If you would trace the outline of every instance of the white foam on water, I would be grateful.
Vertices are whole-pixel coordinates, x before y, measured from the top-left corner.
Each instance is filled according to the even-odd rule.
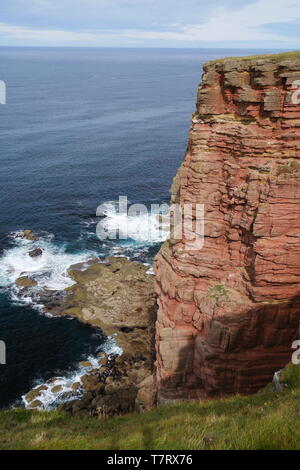
[[[96,219],[91,217],[92,218],[90,218],[86,220],[83,220],[79,223],[83,226],[87,227],[91,227],[97,224],[97,220]]]
[[[146,272],[146,274],[153,275],[155,275],[154,271],[152,266],[150,267],[149,268]],[[145,265],[149,265],[147,264],[145,263]]]
[[[34,294],[31,298],[31,293],[37,293],[42,287],[53,291],[62,290],[74,284],[73,280],[68,276],[68,270],[72,265],[86,262],[100,254],[90,251],[75,253],[68,253],[64,244],[55,243],[53,235],[44,236],[35,241],[30,241],[23,238],[23,232],[16,232],[11,234],[13,242],[11,247],[5,250],[0,258],[0,287],[8,288],[13,302],[24,305],[25,303],[46,314],[43,310],[44,305],[36,303]],[[31,407],[32,401],[26,401],[26,395],[22,396],[23,405],[29,409],[33,408],[44,410],[52,409],[60,403],[66,402],[81,397],[83,393],[82,384],[82,376],[94,369],[99,369],[98,357],[89,356],[86,361],[91,363],[89,367],[79,366],[72,372],[46,382],[40,381],[35,385],[33,390],[43,386],[43,390],[34,398],[40,402],[39,407]],[[110,224],[116,224],[128,223],[131,231],[140,230],[141,234],[137,242],[130,246],[112,246],[112,254],[129,258],[128,251],[132,254],[139,255],[147,253],[147,245],[161,241],[161,230],[155,239],[148,240],[143,216],[138,216],[131,218],[126,216],[128,220],[124,221],[121,216],[111,215],[108,210],[106,221]],[[117,344],[114,337],[108,337],[100,349],[109,355],[121,355],[123,351]],[[37,281],[37,286],[22,292],[22,288],[16,286],[15,281],[22,276],[27,276]],[[42,249],[42,255],[33,258],[29,256],[29,252],[37,248]],[[73,390],[72,386],[77,381],[80,385],[78,389]],[[150,223],[157,224],[157,216]]]
[[[52,236],[43,237],[36,241],[29,241],[13,233],[14,242],[14,246],[4,251],[0,259],[0,285],[7,287],[15,287],[15,280],[21,276],[28,276],[38,282],[38,288],[46,288],[52,290],[62,290],[70,286],[75,282],[68,276],[67,272],[69,267],[74,264],[83,262],[95,256],[95,253],[90,252],[70,253],[66,252],[66,246],[62,244],[61,245],[54,243]],[[42,255],[33,258],[29,256],[29,251],[37,248],[43,249]],[[23,296],[22,301],[26,300]],[[30,303],[30,297],[27,300]]]
[[[116,239],[116,235],[121,240],[127,241],[133,240],[136,244],[143,245],[150,245],[163,242],[169,237],[169,228],[168,223],[162,224],[159,221],[159,214],[154,214],[149,212],[132,215],[119,213],[115,201],[109,201],[101,205],[101,210],[98,214],[106,218],[100,222],[105,232],[111,240]]]
[[[82,380],[83,376],[92,371],[101,367],[98,362],[101,357],[88,356],[84,362],[89,362],[91,365],[81,365],[79,364],[77,369],[65,376],[55,377],[45,382],[39,381],[32,390],[36,390],[41,387],[43,388],[34,399],[30,401],[26,399],[26,394],[22,396],[23,403],[26,409],[50,410],[62,403],[65,403],[72,400],[80,398],[83,394]],[[114,355],[120,355],[123,353],[122,349],[118,347],[113,336],[107,338],[102,348],[103,352],[109,356]],[[32,406],[32,405],[36,399],[40,402],[40,406]],[[72,387],[74,383],[79,383],[78,388],[74,391]]]

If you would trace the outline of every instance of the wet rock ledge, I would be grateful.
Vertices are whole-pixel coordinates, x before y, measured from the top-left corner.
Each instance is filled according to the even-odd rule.
[[[153,284],[153,276],[146,273],[149,268],[139,263],[130,261],[125,258],[117,258],[111,257],[102,262],[97,258],[88,262],[72,266],[69,271],[69,275],[76,283],[64,291],[63,295],[57,296],[55,292],[48,291],[40,294],[45,306],[45,310],[54,315],[67,315],[76,317],[81,321],[100,328],[108,336],[115,336],[116,344],[124,350],[121,356],[106,356],[99,360],[99,367],[88,371],[82,378],[83,395],[79,398],[64,403],[58,406],[71,414],[101,417],[133,411],[141,411],[151,408],[155,401],[154,367],[155,355],[155,347],[154,338],[157,307]]]
[[[55,315],[62,314],[74,316],[81,321],[100,328],[107,336],[116,335],[117,343],[123,350],[125,354],[131,357],[143,356],[152,363],[155,352],[154,345],[154,326],[156,318],[156,298],[153,285],[153,276],[147,274],[147,267],[139,263],[131,261],[125,258],[117,258],[111,257],[100,263],[98,258],[87,263],[81,263],[70,268],[68,274],[76,283],[65,290],[65,294],[60,305],[52,307],[47,304],[47,311]]]

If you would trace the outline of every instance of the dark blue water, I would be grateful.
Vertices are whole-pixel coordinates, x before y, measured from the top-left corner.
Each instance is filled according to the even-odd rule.
[[[224,56],[248,55],[259,51],[217,50],[86,49],[0,48],[0,80],[5,80],[7,87],[7,105],[0,105],[0,200],[1,222],[0,226],[1,250],[0,266],[11,263],[26,271],[26,250],[11,236],[12,232],[27,228],[37,231],[52,262],[48,267],[53,280],[57,275],[54,264],[60,264],[60,253],[66,253],[65,264],[71,263],[73,254],[82,256],[89,251],[101,255],[108,254],[113,247],[118,255],[118,246],[101,244],[95,235],[95,211],[99,204],[127,194],[129,201],[148,204],[168,202],[170,184],[182,159],[186,147],[189,118],[195,107],[196,88],[201,79],[201,67],[204,61]],[[6,278],[2,271],[0,298],[0,339],[5,340],[7,347],[7,365],[0,365],[0,406],[6,406],[14,402],[35,383],[74,368],[81,359],[101,348],[104,339],[93,329],[74,320],[48,318],[31,306],[19,303],[10,277]],[[130,256],[149,262],[159,247],[159,243],[143,247],[131,246]]]

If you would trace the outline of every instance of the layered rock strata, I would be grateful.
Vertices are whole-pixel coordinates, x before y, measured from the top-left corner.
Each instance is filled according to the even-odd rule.
[[[300,94],[300,52],[292,55],[284,55],[220,60],[205,64],[203,79],[198,91],[196,111],[193,116],[186,155],[172,186],[172,202],[177,203],[183,208],[185,204],[204,204],[205,233],[203,249],[189,249],[188,243],[189,235],[183,226],[183,236],[179,241],[171,237],[162,247],[156,259],[156,288],[159,306],[156,335],[158,396],[161,403],[178,398],[191,398],[229,395],[233,393],[253,393],[271,381],[273,374],[290,360],[292,353],[291,344],[299,336],[300,300]]]

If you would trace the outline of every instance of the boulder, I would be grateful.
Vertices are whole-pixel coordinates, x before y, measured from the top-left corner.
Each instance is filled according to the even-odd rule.
[[[61,385],[57,385],[55,386],[51,389],[52,394],[53,393],[57,393],[61,391],[62,390],[62,386]]]
[[[30,402],[37,398],[43,390],[47,390],[47,387],[43,385],[44,386],[40,386],[32,390],[28,393],[25,396],[26,401],[29,402]]]
[[[30,403],[30,407],[31,409],[38,408],[42,408],[43,406],[42,402],[39,400],[34,400],[34,401]]]
[[[92,365],[89,361],[82,361],[79,363],[80,367],[88,368],[93,366]]]
[[[43,250],[39,248],[37,248],[28,252],[29,256],[33,258],[42,256],[43,252]]]
[[[32,279],[27,276],[22,276],[15,280],[16,285],[22,287],[32,287],[37,285],[37,283],[36,281]]]
[[[49,379],[46,381],[46,384],[50,384],[50,385],[54,383],[58,380],[58,377],[53,377]]]
[[[68,400],[72,398],[74,398],[74,391],[70,391],[68,392],[64,392],[64,393],[60,395],[59,399],[62,400]]]
[[[95,375],[87,374],[82,377],[82,386],[86,392],[95,391],[99,391],[104,389],[104,384],[101,384],[99,377]]]
[[[74,382],[71,387],[73,391],[76,391],[80,389],[81,387],[81,383],[79,382]]]
[[[38,239],[38,238],[32,231],[32,230],[27,229],[23,231],[23,237],[28,240],[31,241],[37,241]]]

